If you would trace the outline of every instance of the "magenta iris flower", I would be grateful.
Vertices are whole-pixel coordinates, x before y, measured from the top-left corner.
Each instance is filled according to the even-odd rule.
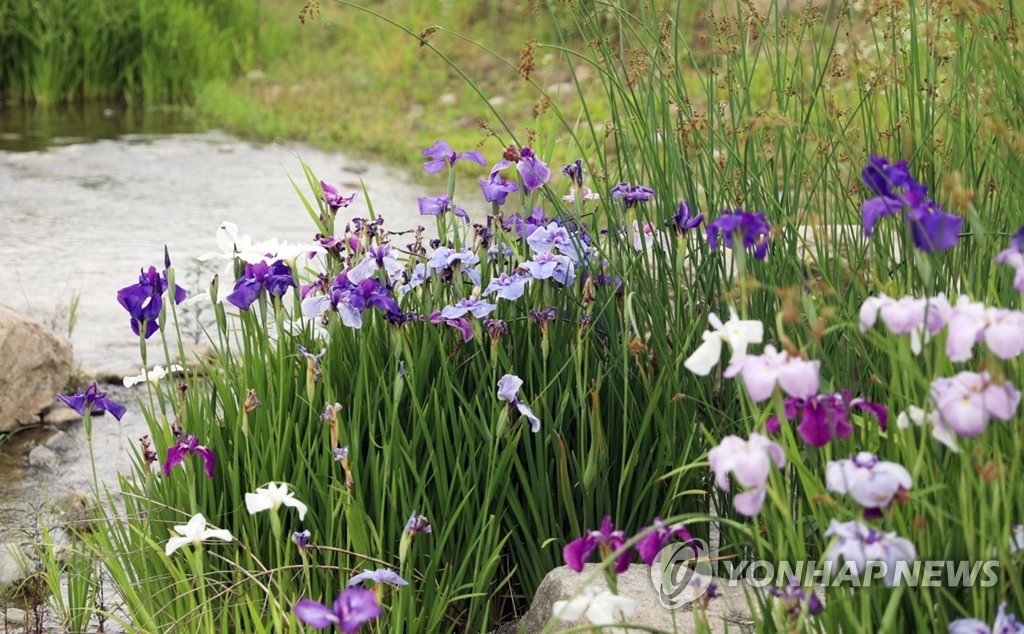
[[[757,516],[766,497],[767,484],[772,464],[781,469],[786,465],[786,459],[782,447],[764,436],[755,432],[750,434],[749,440],[744,440],[734,435],[726,436],[719,444],[708,452],[709,467],[714,474],[717,487],[723,491],[730,491],[730,472],[745,491],[734,496],[733,505],[738,512],[749,517]]]
[[[355,193],[346,198],[342,196],[337,188],[323,181],[319,181],[323,192],[323,201],[335,212],[342,207],[346,207],[354,201]]]
[[[148,270],[141,270],[138,283],[121,289],[117,292],[117,300],[129,313],[131,320],[131,328],[136,335],[140,335],[144,329],[144,338],[148,338],[159,329],[158,320],[162,307],[162,296],[169,286],[166,270],[162,273],[158,273],[156,267],[150,266]],[[186,291],[176,284],[174,291],[174,304],[179,304],[185,299]],[[169,259],[165,257],[165,263]]]
[[[699,227],[704,219],[704,214],[700,213],[692,216],[688,204],[685,200],[680,202],[677,213],[669,220],[665,221],[665,226],[673,226],[678,233],[683,234],[690,230]]]
[[[694,538],[684,524],[678,524],[671,526],[666,525],[659,517],[655,517],[648,535],[637,542],[636,551],[647,565],[652,565],[659,552],[663,549],[674,539],[684,542],[689,542]]]
[[[492,173],[488,179],[479,179],[479,183],[484,197],[487,202],[504,205],[509,194],[517,192],[519,188],[517,184],[506,180],[496,173]]]
[[[599,550],[600,556],[604,559],[620,548],[627,540],[623,531],[615,529],[609,517],[605,516],[602,521],[601,530],[589,530],[582,536],[568,543],[563,550],[563,557],[566,564],[576,572],[582,572],[584,565],[594,551]],[[628,549],[617,557],[614,567],[614,573],[619,574],[626,571],[630,563],[631,553]]]
[[[469,224],[470,218],[467,212],[463,209],[453,204],[449,196],[444,195],[433,197],[419,197],[418,201],[420,215],[433,216],[437,217],[449,212]]]
[[[631,185],[626,182],[620,182],[611,189],[611,196],[614,198],[622,198],[626,208],[630,208],[641,202],[649,201],[654,195],[654,190],[649,187],[641,185]]]
[[[197,436],[190,434],[183,438],[179,438],[178,443],[168,448],[167,456],[163,465],[163,474],[169,477],[172,469],[183,462],[187,456],[195,455],[201,457],[204,463],[204,471],[208,477],[213,478],[216,458],[212,450],[200,444]]]
[[[792,397],[785,399],[784,408],[787,421],[800,420],[797,431],[804,442],[811,446],[818,447],[824,446],[834,439],[841,440],[849,437],[853,429],[849,417],[850,409],[858,409],[872,414],[877,419],[881,430],[887,429],[888,411],[884,405],[873,403],[861,398],[852,398],[852,394],[846,389],[839,393],[824,395],[818,394],[805,399]],[[771,434],[777,434],[780,428],[780,422],[774,414],[766,423],[766,430]]]
[[[430,147],[422,151],[422,155],[430,160],[424,162],[424,171],[429,174],[435,173],[443,169],[447,166],[452,167],[459,160],[467,160],[478,164],[482,166],[486,165],[486,161],[478,151],[468,151],[456,153],[448,143],[442,140],[438,140]]]
[[[796,621],[805,610],[809,615],[814,616],[821,613],[825,608],[812,590],[805,590],[801,587],[799,578],[791,575],[788,585],[784,587],[774,586],[768,588],[768,594],[784,602],[788,618],[792,621]]]
[[[440,311],[434,311],[428,317],[428,321],[433,324],[444,324],[454,328],[460,332],[464,342],[469,342],[473,337],[473,332],[471,323],[465,317],[461,317],[449,319],[444,317]]]
[[[240,309],[247,310],[259,297],[264,290],[273,297],[281,297],[289,288],[298,286],[290,269],[284,262],[279,260],[271,264],[262,261],[254,264],[245,264],[244,275],[236,280],[234,286],[234,291],[227,296],[226,300]]]
[[[374,592],[360,588],[346,588],[339,595],[330,607],[309,599],[302,599],[293,607],[297,620],[310,627],[320,630],[333,627],[345,633],[355,632],[364,624],[377,618],[382,611]]]
[[[86,390],[84,394],[78,389],[75,395],[56,394],[56,398],[67,405],[83,417],[89,414],[95,414],[107,411],[119,421],[126,411],[125,407],[106,397],[106,392],[99,392],[97,384],[93,382]]]
[[[754,257],[759,260],[763,260],[767,254],[771,228],[763,211],[753,213],[736,210],[723,210],[722,215],[707,226],[707,239],[709,247],[712,251],[717,250],[719,234],[722,234],[725,246],[730,249],[734,249],[734,239],[740,239],[743,249],[754,248]]]

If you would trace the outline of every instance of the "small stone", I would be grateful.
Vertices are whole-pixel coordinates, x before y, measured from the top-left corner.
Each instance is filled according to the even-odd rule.
[[[66,454],[72,451],[78,447],[79,443],[72,434],[62,431],[57,431],[44,442],[44,446],[59,454]]]
[[[66,528],[72,531],[77,530],[86,531],[94,529],[98,514],[98,505],[95,497],[81,490],[71,490],[58,500],[56,508],[63,520]]]
[[[83,418],[74,410],[61,404],[61,406],[48,409],[44,414],[42,419],[45,424],[57,426],[61,426],[66,425],[80,421]]]
[[[25,610],[13,607],[9,607],[3,610],[2,615],[0,615],[0,624],[9,625],[25,625],[27,618],[27,614]]]
[[[458,102],[458,96],[454,93],[443,93],[438,99],[438,104],[445,106],[455,106]]]
[[[51,449],[44,445],[38,445],[31,450],[28,457],[30,466],[48,471],[54,470],[58,465],[60,461],[58,455]]]

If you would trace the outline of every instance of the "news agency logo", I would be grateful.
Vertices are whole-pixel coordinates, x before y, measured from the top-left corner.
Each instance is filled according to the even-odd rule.
[[[713,579],[713,571],[709,557],[707,544],[703,540],[694,538],[688,541],[669,544],[659,552],[650,570],[652,584],[658,596],[659,604],[668,609],[679,609],[697,600],[707,593]]]

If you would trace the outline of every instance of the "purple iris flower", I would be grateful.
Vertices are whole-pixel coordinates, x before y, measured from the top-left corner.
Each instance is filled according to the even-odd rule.
[[[1015,272],[1013,287],[1017,292],[1024,292],[1024,227],[1023,225],[1011,239],[1011,247],[1002,251],[995,257],[995,262],[1001,264],[1005,264],[1013,268]]]
[[[707,239],[710,250],[715,251],[718,247],[718,237],[721,232],[726,247],[734,249],[734,238],[740,237],[744,249],[754,248],[754,257],[759,260],[763,260],[767,253],[771,228],[763,211],[753,213],[736,210],[723,210],[722,215],[707,226]]]
[[[673,539],[677,539],[685,543],[690,541],[694,538],[683,523],[668,527],[659,517],[655,517],[651,527],[651,531],[648,535],[637,542],[636,549],[642,560],[649,565],[653,564],[659,552],[669,544]]]
[[[407,521],[402,534],[411,538],[418,534],[428,534],[432,533],[432,528],[428,521],[427,517],[423,515],[418,515],[414,509]]]
[[[521,176],[523,184],[528,194],[544,185],[550,177],[550,170],[546,164],[538,158],[533,150],[529,147],[524,147],[517,152],[514,147],[510,147],[506,151],[502,159],[491,168],[491,176],[515,163]]]
[[[963,218],[943,211],[937,207],[933,201],[929,200],[921,205],[910,209],[904,217],[910,225],[915,246],[920,250],[925,252],[942,251],[953,247],[956,243],[963,225]]]
[[[464,317],[460,317],[452,319],[447,319],[443,317],[441,311],[435,311],[429,315],[428,320],[433,324],[444,324],[459,330],[464,342],[469,342],[473,337],[473,332],[471,323]]]
[[[846,389],[839,393],[827,395],[815,395],[806,399],[791,397],[785,399],[784,406],[786,420],[796,420],[799,416],[801,421],[797,427],[797,431],[806,444],[816,447],[824,446],[834,439],[839,440],[847,438],[852,432],[853,428],[849,420],[849,411],[853,408],[871,413],[877,419],[881,430],[887,429],[888,411],[884,405],[873,403],[861,398],[852,398],[852,394]],[[766,430],[773,435],[779,432],[780,422],[773,414],[766,423]]]
[[[301,551],[305,551],[307,548],[311,540],[311,532],[308,530],[299,531],[293,532],[291,538],[292,542],[296,544],[297,548]]]
[[[568,176],[572,183],[578,187],[583,187],[583,174],[582,159],[578,159],[570,164],[564,166],[562,169],[562,174]]]
[[[433,271],[443,271],[452,267],[457,263],[464,267],[470,267],[480,262],[479,257],[474,253],[467,249],[460,251],[456,251],[449,247],[438,247],[427,262],[427,268]]]
[[[449,211],[466,223],[470,223],[470,218],[467,212],[463,209],[453,204],[449,196],[444,195],[433,197],[419,197],[418,200],[419,211],[421,215],[433,216],[437,217]]]
[[[883,562],[885,574],[883,580],[887,587],[894,587],[899,563],[909,566],[917,557],[915,546],[908,540],[898,536],[895,532],[885,533],[879,532],[858,521],[839,522],[833,518],[825,534],[836,538],[825,554],[825,562],[831,562],[833,570],[842,570],[841,560],[847,563],[855,577],[860,577],[872,562]]]
[[[582,572],[585,563],[595,550],[599,550],[600,556],[604,559],[617,550],[628,540],[622,530],[615,530],[609,517],[605,516],[602,521],[601,529],[588,531],[582,536],[568,543],[563,550],[563,558],[567,565],[576,572]],[[615,575],[627,571],[630,563],[631,554],[628,550],[617,557],[614,567]]]
[[[347,197],[342,196],[337,188],[323,181],[319,181],[323,192],[323,199],[330,209],[335,212],[342,207],[346,207],[353,202],[356,194],[354,193]]]
[[[351,328],[358,329],[362,327],[362,319],[361,314],[365,310],[367,303],[361,287],[349,281],[345,272],[341,272],[332,282],[328,295],[318,295],[308,297],[302,300],[301,305],[302,315],[308,319],[314,319],[321,316],[329,310],[335,310],[339,315],[343,324]]]
[[[783,601],[786,606],[788,618],[792,621],[796,621],[805,609],[810,616],[818,615],[823,611],[824,606],[811,589],[806,591],[800,586],[800,581],[796,576],[791,576],[786,587],[771,586],[768,590],[768,594]]]
[[[1002,602],[999,606],[996,618],[991,628],[985,622],[974,618],[958,619],[949,623],[948,628],[949,634],[1024,634],[1024,623],[1017,619],[1015,615],[1006,611],[1006,603]]]
[[[500,276],[492,279],[482,294],[489,295],[496,292],[497,297],[507,300],[512,301],[518,300],[524,293],[526,284],[532,279],[522,275],[509,275],[503,272]]]
[[[517,192],[519,188],[517,184],[506,180],[496,173],[492,173],[487,180],[479,179],[479,183],[484,197],[487,202],[504,205],[509,194]]]
[[[691,217],[690,207],[686,201],[681,201],[679,205],[677,214],[672,219],[665,221],[665,226],[674,226],[677,232],[681,234],[700,226],[704,219],[704,214],[701,213]]]
[[[375,583],[386,583],[398,587],[408,586],[408,582],[398,575],[394,570],[387,568],[384,568],[375,570],[362,572],[350,578],[346,585],[348,587],[354,587],[366,581],[371,581]]]
[[[162,307],[162,295],[167,290],[169,283],[166,270],[162,273],[158,273],[156,267],[150,266],[148,270],[141,270],[138,283],[121,289],[117,293],[117,300],[129,313],[131,320],[131,328],[136,335],[140,335],[143,327],[145,328],[144,338],[148,338],[159,329],[158,320]],[[174,304],[180,304],[185,298],[187,291],[175,284]]]
[[[259,297],[264,290],[273,297],[281,297],[291,287],[297,286],[290,268],[283,261],[279,260],[271,264],[262,261],[254,264],[246,264],[243,276],[235,281],[233,292],[226,297],[227,301],[243,310],[247,310]]]
[[[168,448],[167,456],[164,462],[163,469],[164,475],[169,477],[172,469],[183,462],[185,457],[195,455],[201,457],[204,462],[204,470],[208,477],[213,478],[216,458],[212,450],[200,444],[197,436],[190,434],[180,439],[176,444]]]
[[[623,199],[626,209],[630,208],[641,202],[649,201],[654,195],[654,190],[649,187],[641,185],[631,185],[625,182],[620,182],[611,189],[611,194],[613,198],[619,198]]]
[[[108,412],[119,421],[126,411],[125,407],[106,397],[106,392],[99,392],[97,384],[93,382],[86,390],[84,394],[78,389],[75,395],[56,394],[56,398],[67,405],[83,417],[89,414],[96,414],[104,412]]]
[[[553,279],[565,286],[571,285],[575,278],[575,267],[572,261],[568,256],[549,253],[537,253],[532,261],[523,262],[520,267],[529,273],[534,280]]]
[[[912,487],[912,478],[906,468],[897,463],[882,461],[869,452],[860,452],[850,459],[829,462],[826,471],[826,484],[829,491],[850,495],[859,504],[865,509],[865,517],[872,518],[881,517],[881,510],[889,506],[894,498]]]
[[[478,318],[485,317],[498,307],[497,305],[478,298],[463,298],[451,306],[446,306],[441,312],[441,318],[448,320],[456,319],[464,316],[468,313]]]
[[[468,151],[456,153],[448,143],[442,140],[438,140],[433,145],[428,148],[423,150],[421,154],[430,160],[424,163],[424,169],[426,173],[431,174],[435,173],[441,170],[446,166],[453,166],[459,160],[468,160],[482,166],[486,165],[486,161],[480,153],[476,151]]]
[[[340,631],[348,633],[355,632],[364,624],[377,618],[383,612],[373,591],[360,588],[346,588],[338,596],[330,607],[309,599],[302,599],[294,607],[295,615],[300,622],[315,629],[320,630],[334,626]]]
[[[518,213],[514,214],[503,221],[502,226],[505,231],[514,230],[519,237],[523,239],[528,239],[536,229],[547,224],[551,221],[545,214],[541,207],[535,207],[530,215],[524,218]]]

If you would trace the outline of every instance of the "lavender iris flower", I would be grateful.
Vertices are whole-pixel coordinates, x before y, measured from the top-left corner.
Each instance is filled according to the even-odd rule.
[[[520,275],[509,275],[503,272],[500,276],[492,279],[482,294],[489,295],[496,292],[497,297],[511,301],[517,300],[524,294],[526,285],[531,278]]]
[[[709,247],[712,251],[717,250],[719,233],[721,233],[726,247],[734,249],[734,238],[740,238],[744,249],[754,248],[754,257],[759,260],[763,260],[767,253],[770,235],[770,226],[763,211],[753,213],[736,210],[723,210],[722,215],[707,226],[707,239]]]
[[[432,528],[428,521],[427,517],[423,515],[418,515],[414,509],[407,521],[402,534],[411,538],[418,534],[428,534],[432,533]]]
[[[448,320],[453,320],[464,316],[468,313],[478,318],[485,317],[498,307],[496,305],[477,298],[462,298],[454,305],[445,307],[441,312],[441,318]]]
[[[302,599],[294,607],[294,613],[299,621],[308,626],[319,630],[334,627],[343,632],[350,633],[356,631],[364,624],[377,618],[383,612],[373,591],[360,588],[346,588],[338,596],[330,607],[309,599]]]
[[[440,216],[446,212],[450,212],[457,217],[469,224],[470,218],[467,212],[463,209],[453,204],[448,194],[434,197],[419,197],[418,200],[419,211],[421,215],[434,216]]]
[[[782,447],[761,434],[751,433],[748,441],[733,435],[727,436],[715,447],[708,452],[709,467],[714,474],[717,487],[725,492],[730,490],[729,474],[732,473],[737,481],[745,488],[744,492],[735,496],[733,500],[733,507],[741,514],[752,517],[758,514],[765,499],[768,479],[772,464],[781,469],[785,466],[786,460]]]
[[[148,270],[141,270],[138,283],[118,290],[117,295],[118,302],[128,311],[131,318],[131,328],[136,335],[140,335],[144,326],[144,338],[148,338],[159,329],[158,320],[162,307],[162,296],[169,286],[166,270],[162,273],[158,273],[155,267],[150,266]],[[175,284],[174,303],[179,304],[185,299],[186,293],[184,289]]]
[[[441,170],[446,166],[453,167],[458,160],[467,160],[478,164],[482,166],[486,165],[486,161],[478,151],[468,151],[456,153],[448,143],[442,140],[438,140],[431,146],[420,153],[430,160],[424,163],[424,171],[429,174],[435,173]]]
[[[984,432],[992,418],[1008,421],[1012,419],[1021,401],[1021,394],[1010,381],[995,381],[987,371],[980,373],[964,371],[952,377],[935,379],[931,385],[931,394],[936,404],[943,423],[958,435],[964,437],[976,437]]]
[[[279,260],[271,264],[262,261],[254,264],[246,264],[243,276],[236,280],[233,292],[226,297],[227,301],[243,310],[247,310],[259,297],[264,290],[273,297],[281,297],[291,287],[298,287],[289,267],[283,261]]]
[[[847,389],[838,393],[826,395],[815,395],[805,399],[792,397],[785,399],[784,405],[786,420],[795,420],[799,417],[801,421],[797,428],[797,432],[806,444],[816,447],[824,446],[834,439],[841,440],[849,437],[853,430],[849,417],[850,409],[860,409],[875,416],[882,430],[887,429],[888,411],[884,405],[873,403],[861,398],[852,398],[852,394]],[[766,430],[771,434],[777,434],[780,428],[780,421],[773,414],[766,423]]]
[[[443,318],[441,311],[435,311],[428,316],[428,321],[433,324],[445,324],[458,330],[462,336],[464,342],[469,342],[473,337],[473,332],[471,323],[464,317],[460,317],[452,319]]]
[[[528,194],[544,185],[550,177],[550,168],[536,156],[535,152],[529,147],[524,147],[517,151],[511,146],[504,154],[503,159],[493,166],[490,173],[492,177],[498,172],[515,164],[520,175],[525,189]]]
[[[885,566],[884,584],[891,588],[895,583],[898,566],[901,562],[906,567],[916,559],[916,549],[910,541],[893,533],[881,533],[860,522],[852,521],[840,523],[833,518],[825,535],[837,537],[825,554],[826,561],[832,562],[833,570],[841,570],[840,560],[844,560],[855,576],[860,577],[867,568],[867,564],[873,562],[883,562]]]
[[[685,543],[693,539],[692,535],[684,524],[678,524],[671,526],[666,525],[659,516],[655,518],[650,528],[651,532],[636,543],[636,549],[642,560],[648,565],[653,564],[659,552],[667,546],[675,538]]]
[[[532,261],[523,262],[520,267],[529,273],[534,280],[553,279],[565,286],[571,285],[575,278],[575,267],[572,261],[568,256],[549,253],[537,253]]]
[[[535,207],[529,216],[525,217],[518,213],[514,214],[503,221],[502,226],[506,231],[514,231],[521,239],[528,239],[539,227],[547,225],[550,221],[544,213],[542,207]]]
[[[613,198],[619,198],[623,199],[626,209],[630,208],[641,202],[649,201],[654,195],[654,190],[649,187],[641,185],[631,185],[625,182],[620,182],[611,189],[611,194]]]
[[[474,253],[467,249],[460,251],[456,251],[449,247],[438,247],[427,262],[427,268],[433,271],[440,272],[450,268],[456,264],[459,264],[464,267],[470,267],[480,262],[479,257]]]
[[[75,395],[56,394],[56,399],[67,405],[83,417],[89,414],[96,414],[107,411],[119,421],[126,411],[125,407],[106,397],[106,392],[99,392],[97,384],[93,382],[86,390],[84,394],[78,389]]]
[[[859,504],[865,509],[865,517],[880,517],[882,509],[886,508],[898,494],[909,490],[912,486],[912,478],[906,468],[897,463],[882,461],[869,452],[860,452],[850,459],[829,462],[826,471],[826,484],[829,491],[850,495]]]
[[[786,606],[787,615],[791,621],[796,621],[805,610],[812,616],[819,614],[824,610],[824,606],[812,590],[805,590],[801,587],[799,578],[791,575],[788,585],[784,587],[773,586],[768,589],[768,594],[784,602]]]
[[[673,226],[680,235],[690,230],[700,226],[704,219],[703,212],[692,217],[688,203],[682,200],[679,205],[677,213],[672,219],[665,221],[665,226]]]
[[[340,208],[349,206],[354,201],[355,193],[346,198],[342,196],[337,188],[323,181],[319,181],[323,192],[323,200],[334,213]]]
[[[400,587],[407,586],[408,582],[398,575],[394,570],[387,568],[383,568],[375,570],[362,572],[350,578],[346,585],[348,587],[354,587],[366,581],[371,581],[375,583],[385,583],[393,586]]]
[[[208,477],[213,478],[216,459],[213,451],[200,444],[197,436],[190,434],[184,438],[180,438],[176,444],[168,448],[167,456],[163,465],[164,476],[169,478],[172,468],[183,463],[186,456],[198,455],[204,461],[204,471]]]
[[[1024,225],[1011,238],[1011,247],[1002,251],[995,257],[995,262],[1001,264],[1005,264],[1013,268],[1015,272],[1013,287],[1017,292],[1024,292]]]
[[[579,263],[579,254],[571,236],[567,230],[556,222],[552,222],[545,227],[539,227],[531,233],[527,240],[528,245],[536,252],[549,252],[553,249],[568,257],[575,263]]]
[[[570,568],[577,572],[582,572],[585,563],[595,550],[599,550],[600,556],[604,559],[620,548],[627,540],[623,531],[615,529],[609,517],[605,516],[602,521],[600,530],[589,530],[582,536],[568,543],[563,550],[563,559]],[[628,569],[631,557],[631,553],[628,549],[617,557],[614,567],[615,574],[620,574]]]
[[[955,620],[948,624],[948,634],[1024,634],[1024,624],[1016,618],[1014,614],[1006,612],[1006,603],[1002,602],[999,606],[996,619],[991,628],[984,621],[972,618]]]
[[[362,312],[369,306],[375,306],[386,312],[399,310],[397,305],[375,278],[365,280],[359,284],[352,283],[348,278],[346,272],[342,272],[332,282],[328,295],[320,295],[308,297],[301,302],[302,315],[310,320],[319,317],[329,310],[336,310],[343,324],[351,328],[360,329],[362,325]]]

